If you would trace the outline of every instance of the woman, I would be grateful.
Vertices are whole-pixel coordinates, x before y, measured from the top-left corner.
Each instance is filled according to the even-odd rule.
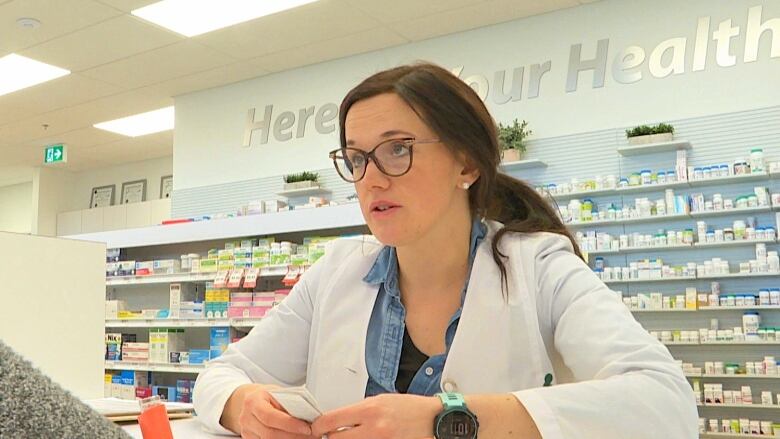
[[[355,184],[363,215],[376,240],[335,240],[325,256],[303,276],[288,298],[244,339],[232,346],[200,374],[194,390],[195,407],[202,421],[215,432],[230,430],[252,439],[327,437],[334,439],[369,438],[502,438],[697,438],[697,415],[691,388],[666,348],[647,333],[581,259],[575,242],[551,207],[527,184],[497,172],[500,158],[495,125],[483,103],[469,87],[442,68],[426,63],[395,68],[371,76],[348,93],[340,107],[341,147],[330,154],[342,178]],[[274,386],[303,385],[317,398],[325,413],[311,424],[289,416],[267,392]]]

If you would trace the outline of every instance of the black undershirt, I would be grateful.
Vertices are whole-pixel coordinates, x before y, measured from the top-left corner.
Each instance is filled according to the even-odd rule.
[[[397,377],[395,385],[396,389],[399,393],[407,393],[409,387],[415,375],[426,361],[430,358],[422,352],[415,346],[413,341],[405,328],[404,332],[402,348],[399,364]]]

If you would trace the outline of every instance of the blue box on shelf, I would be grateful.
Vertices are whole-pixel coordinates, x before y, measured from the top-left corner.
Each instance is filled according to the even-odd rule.
[[[206,349],[193,349],[189,351],[189,364],[202,364],[210,359],[210,351]]]

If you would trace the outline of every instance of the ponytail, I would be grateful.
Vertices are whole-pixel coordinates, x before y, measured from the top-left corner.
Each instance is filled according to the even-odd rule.
[[[506,268],[504,261],[508,257],[499,250],[500,241],[505,234],[509,232],[527,233],[542,232],[556,233],[564,236],[570,240],[575,254],[581,258],[583,257],[574,238],[557,214],[550,202],[546,200],[533,188],[525,182],[500,172],[496,174],[493,196],[489,203],[486,214],[486,219],[495,220],[505,225],[496,233],[492,241],[492,255],[501,272],[504,293],[508,290]]]

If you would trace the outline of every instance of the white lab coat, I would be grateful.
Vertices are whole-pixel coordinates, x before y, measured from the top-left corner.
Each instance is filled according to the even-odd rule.
[[[502,296],[500,272],[491,255],[491,239],[501,224],[489,221],[487,235],[478,248],[459,325],[442,374],[442,390],[466,394],[513,393],[529,411],[544,439],[584,438],[601,439],[689,439],[698,438],[698,416],[691,388],[667,349],[644,330],[617,297],[594,274],[587,265],[573,254],[570,242],[560,235],[547,233],[506,234],[501,242],[502,252],[507,255],[508,301]],[[362,281],[374,262],[382,245],[365,237],[340,239],[331,244],[324,257],[303,275],[289,296],[242,340],[230,346],[220,358],[210,362],[198,378],[194,391],[195,410],[206,427],[215,432],[228,433],[219,423],[224,404],[237,386],[252,382],[289,386],[305,384],[326,411],[362,401],[368,378],[365,359],[365,338],[378,287]],[[548,372],[554,375],[553,386],[542,387]]]

